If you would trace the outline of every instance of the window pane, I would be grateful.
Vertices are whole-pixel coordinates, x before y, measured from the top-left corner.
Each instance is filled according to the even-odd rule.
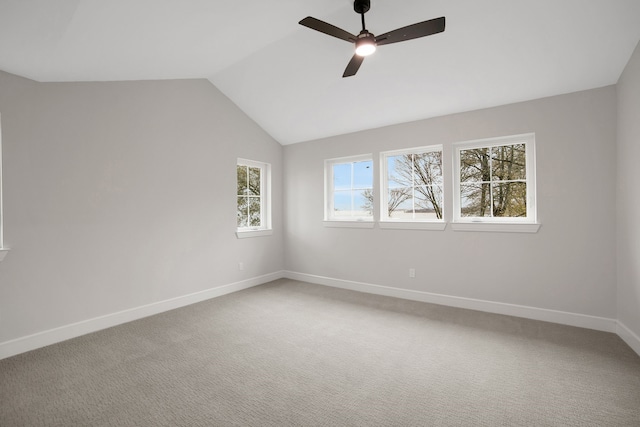
[[[367,161],[353,162],[353,176],[354,188],[360,189],[367,188],[372,188],[373,177],[372,160]]]
[[[440,151],[423,153],[414,155],[414,160],[413,165],[415,180],[415,185],[433,185],[435,184],[442,185],[442,152]]]
[[[526,204],[526,183],[522,182],[512,182],[508,183],[493,184],[493,217],[526,217],[527,213]]]
[[[416,201],[414,215],[414,219],[423,219],[421,220],[429,219],[431,220],[440,219],[434,207],[429,200],[421,199],[420,197],[416,197]]]
[[[334,216],[350,216],[352,208],[351,207],[352,200],[351,199],[351,190],[345,191],[334,191]]]
[[[397,156],[389,156],[387,159],[387,172],[388,188],[409,187],[413,185],[412,170],[412,155],[399,155]]]
[[[491,147],[491,158],[492,176],[493,180],[511,180],[526,179],[526,159],[525,144],[516,144],[512,145]]]
[[[367,216],[372,216],[373,214],[374,204],[373,197],[373,193],[372,189],[364,189],[366,190],[361,190],[360,193],[364,199],[364,205],[362,206],[363,210],[367,213]]]
[[[259,227],[261,224],[260,201],[260,197],[249,197],[249,225],[252,227]]]
[[[406,205],[405,201],[409,200],[409,207],[411,207],[411,202],[412,192],[411,188],[405,188],[393,188],[388,190],[388,212],[389,217],[398,218],[400,213],[400,209],[406,209]]]
[[[414,215],[413,210],[413,198],[409,197],[398,204],[394,211],[390,214],[390,218],[404,220],[412,220]]]
[[[250,167],[249,170],[248,194],[253,195],[260,195],[260,191],[261,169],[259,168]]]
[[[362,190],[358,191],[353,191],[354,205],[354,215],[360,217],[371,216],[373,215],[372,206],[367,202],[369,201],[368,194],[371,194],[366,190]]]
[[[372,216],[373,212],[373,206],[371,202],[371,192],[366,190],[352,190],[347,191],[338,191],[334,192],[334,216],[339,217],[363,217]]]
[[[247,227],[248,221],[247,198],[240,195],[237,199],[237,227]]]
[[[489,148],[476,148],[478,149],[462,150],[460,152],[460,182],[471,182],[488,181],[490,180],[489,157]]]
[[[351,163],[333,164],[333,180],[334,190],[345,190],[351,188]]]
[[[237,165],[237,195],[242,195],[246,194],[247,184],[247,166]]]
[[[490,186],[487,182],[480,184],[460,184],[460,195],[461,217],[486,217],[491,216],[491,207]]]
[[[442,219],[443,191],[441,186],[422,186],[420,187],[416,187],[415,192],[415,208],[416,218],[423,219]]]

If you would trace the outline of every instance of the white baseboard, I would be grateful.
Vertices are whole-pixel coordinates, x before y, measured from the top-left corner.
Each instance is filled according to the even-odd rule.
[[[616,333],[640,356],[640,337],[632,331],[625,325],[619,321],[617,323],[617,328]]]
[[[284,277],[291,279],[317,284],[362,292],[442,305],[487,312],[531,319],[609,332],[616,332],[617,321],[614,319],[553,310],[482,300],[437,294],[419,291],[389,287],[307,274],[289,271],[284,271]]]
[[[640,355],[640,338],[627,327],[615,319],[496,302],[444,295],[412,290],[389,287],[288,271],[279,271],[268,274],[182,296],[94,318],[0,343],[0,360],[12,356],[96,331],[224,295],[263,284],[283,277],[315,284],[404,299],[532,319],[615,333],[619,335],[634,351]]]
[[[268,274],[178,297],[90,319],[37,333],[27,336],[0,343],[0,360],[12,356],[83,335],[142,318],[210,299],[259,285],[284,277],[283,271]]]

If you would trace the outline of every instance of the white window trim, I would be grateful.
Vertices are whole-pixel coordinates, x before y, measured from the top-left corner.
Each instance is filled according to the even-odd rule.
[[[380,153],[380,176],[381,200],[379,204],[380,214],[380,218],[379,225],[381,229],[399,229],[422,230],[436,230],[441,231],[446,228],[445,216],[446,194],[443,184],[443,219],[416,219],[406,220],[389,218],[387,209],[388,199],[387,201],[388,188],[387,173],[388,164],[387,157],[405,154],[418,154],[437,151],[441,152],[444,163],[444,156],[443,145],[439,144],[430,146],[416,147],[405,149],[386,151]]]
[[[247,230],[242,229],[235,232],[238,239],[250,238],[257,237],[269,236],[273,234],[273,230],[271,229],[259,230],[251,230],[247,229]]]
[[[235,166],[242,165],[261,169],[261,186],[260,190],[261,198],[261,222],[262,226],[258,227],[236,227],[236,236],[240,239],[247,238],[268,236],[273,234],[271,216],[271,166],[269,163],[240,158],[238,158]],[[238,195],[236,193],[236,200]]]
[[[326,220],[322,222],[325,227],[334,228],[374,228],[374,220],[351,220],[347,221],[337,220]]]
[[[453,219],[451,227],[454,231],[481,231],[504,232],[523,232],[534,233],[538,231],[540,225],[537,221],[536,188],[536,182],[535,133],[525,134],[461,142],[453,144]],[[524,142],[526,147],[527,207],[527,218],[508,218],[502,217],[496,218],[460,217],[460,150],[508,145]]]
[[[4,259],[10,249],[4,247],[4,223],[3,225],[4,217],[3,205],[2,190],[3,186],[2,177],[2,140],[1,123],[0,126],[0,263]]]
[[[324,182],[325,180],[324,197],[325,201],[324,206],[324,225],[328,227],[353,228],[373,228],[374,222],[373,216],[369,217],[353,217],[349,218],[341,217],[336,217],[330,214],[334,211],[333,182],[333,165],[337,164],[364,161],[371,161],[373,169],[375,165],[372,154],[364,154],[362,155],[352,156],[329,159],[325,160],[324,165]],[[375,178],[375,168],[371,171]],[[374,189],[372,179],[372,192]]]
[[[395,229],[418,230],[426,230],[441,231],[445,230],[447,223],[443,220],[416,220],[412,221],[379,221],[379,228],[384,229]]]
[[[459,222],[450,224],[452,230],[457,231],[493,232],[504,232],[527,233],[536,233],[539,229],[541,225],[540,223],[504,223],[486,222],[484,223],[480,222]]]

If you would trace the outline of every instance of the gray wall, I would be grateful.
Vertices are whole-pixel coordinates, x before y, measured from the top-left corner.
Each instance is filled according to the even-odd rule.
[[[638,154],[638,50],[617,87],[610,87],[427,120],[281,147],[206,80],[43,84],[0,72],[0,98],[4,159],[5,244],[12,249],[0,266],[0,343],[58,327],[286,269],[290,271],[413,290],[613,318],[619,317],[634,332],[640,331],[638,258],[640,250],[640,233],[632,220],[639,205],[628,185],[638,181],[632,154]],[[324,228],[323,223],[323,159],[389,150],[442,143],[448,156],[452,142],[533,132],[537,133],[538,217],[543,226],[537,234],[393,230]],[[239,157],[270,162],[273,166],[274,236],[239,240],[235,236],[235,160]],[[616,271],[616,226],[614,217],[616,178],[618,182],[619,264]],[[616,177],[616,130],[619,135],[618,153],[619,173]],[[451,218],[451,199],[445,204],[447,220]],[[451,185],[451,165],[447,163],[446,182]],[[408,278],[408,268],[416,268],[416,279]],[[497,271],[494,263],[499,255],[502,265]],[[246,271],[237,271],[240,260]]]
[[[285,266],[288,271],[425,292],[543,308],[616,319],[615,202],[616,88],[611,86],[603,88],[355,133],[284,147],[285,183]],[[380,151],[443,143],[446,161],[453,142],[526,133],[536,133],[538,217],[542,225],[537,234],[472,232],[426,231],[327,228],[323,226],[323,160],[329,158],[370,153],[377,159]],[[445,185],[451,185],[451,164],[446,164]],[[445,204],[446,216],[451,219],[451,197]],[[416,279],[408,278],[409,267],[416,267]]]
[[[618,142],[617,151],[618,157],[617,208],[618,253],[618,320],[638,336],[640,336],[640,224],[639,220],[640,204],[640,168],[638,164],[640,160],[640,43],[636,48],[617,85],[618,99]]]
[[[281,270],[283,266],[282,215],[282,147],[254,123],[207,80],[43,84],[0,72],[0,112],[2,120],[4,168],[5,246],[12,248],[0,267],[0,343],[72,323],[173,298]],[[273,165],[273,236],[238,240],[235,235],[235,166],[237,157],[269,162]],[[237,271],[239,261],[244,262],[245,271]]]

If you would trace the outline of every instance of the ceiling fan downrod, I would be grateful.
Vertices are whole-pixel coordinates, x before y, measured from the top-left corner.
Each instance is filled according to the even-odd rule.
[[[370,0],[355,0],[354,3],[354,11],[359,14],[361,15],[362,29],[362,31],[366,31],[364,14],[370,9]]]

